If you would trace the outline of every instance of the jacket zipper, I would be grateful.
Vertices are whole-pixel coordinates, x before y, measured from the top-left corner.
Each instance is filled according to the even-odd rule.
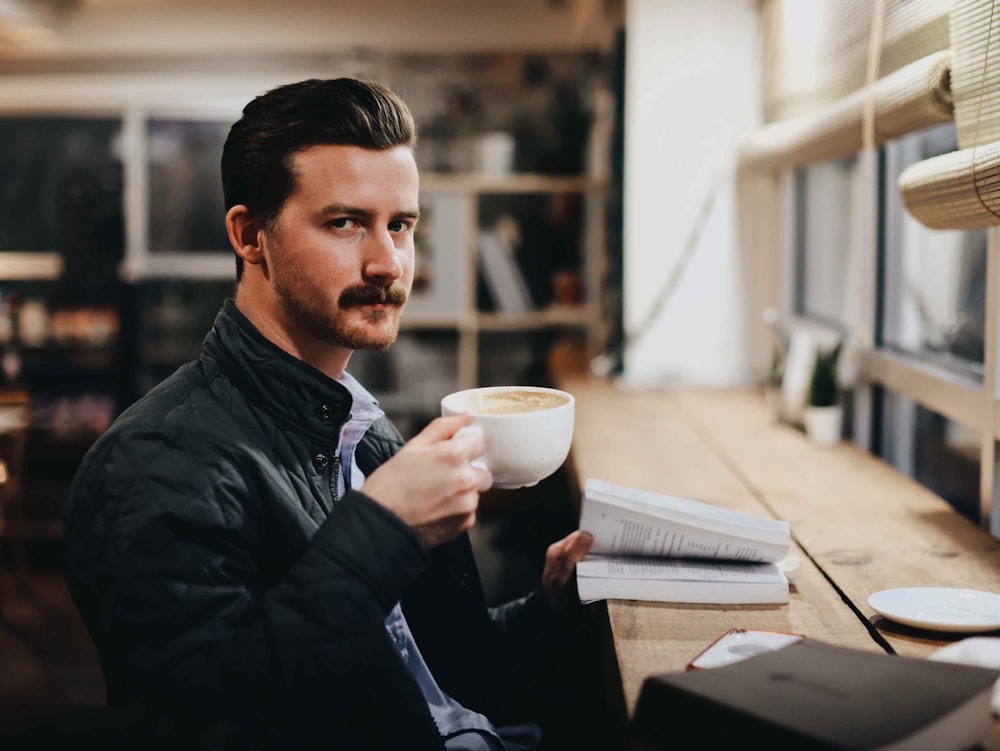
[[[333,503],[335,509],[339,504],[341,499],[339,493],[340,465],[339,449],[332,457],[331,467],[329,477],[329,486]]]

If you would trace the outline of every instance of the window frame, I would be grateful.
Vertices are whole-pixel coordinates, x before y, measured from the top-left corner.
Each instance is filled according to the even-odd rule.
[[[54,281],[60,277],[64,268],[64,261],[61,253],[57,251],[45,252],[26,251],[15,248],[0,248],[0,281]],[[0,106],[0,117],[13,117],[91,120],[114,120],[121,117],[121,111],[115,108],[103,107],[76,108],[40,107],[20,106],[13,102]],[[127,170],[124,155],[122,161],[123,173]],[[127,180],[127,175],[123,175],[123,180]],[[127,185],[123,185],[123,190],[127,190]]]
[[[854,390],[856,418],[850,440],[867,451],[875,452],[873,425],[880,419],[879,389],[906,397],[923,407],[977,431],[980,436],[980,525],[995,537],[1000,538],[1000,474],[998,470],[1000,431],[1000,320],[1000,226],[987,227],[987,264],[984,357],[982,384],[974,375],[946,368],[940,363],[894,349],[881,342],[882,308],[885,286],[882,279],[887,263],[885,200],[886,157],[884,148],[858,155],[868,159],[867,169],[873,170],[865,184],[873,187],[866,203],[871,208],[873,240],[869,248],[870,263],[859,269],[849,283],[863,285],[870,305],[863,316],[863,326],[872,335],[870,348],[863,354],[863,377],[859,378]],[[779,308],[793,324],[798,320],[812,320],[795,311],[803,273],[799,244],[801,239],[800,210],[796,193],[797,180],[794,170],[786,170],[782,177],[782,191]]]
[[[183,107],[158,107],[152,106],[128,108],[123,114],[124,123],[123,134],[124,139],[126,243],[125,256],[120,274],[123,280],[130,281],[176,278],[211,281],[235,279],[235,264],[233,252],[209,251],[187,252],[152,252],[150,248],[150,212],[149,123],[153,120],[170,120],[222,122],[232,123],[239,118],[240,113],[223,106],[202,105]]]
[[[15,101],[0,105],[0,117],[19,116],[77,119],[120,119],[122,124],[123,206],[125,225],[125,249],[118,276],[124,282],[174,279],[221,281],[235,280],[235,261],[232,251],[164,252],[151,253],[149,238],[150,214],[150,182],[148,158],[148,123],[152,120],[201,120],[231,124],[240,117],[240,105],[235,97],[221,97],[216,100],[194,97],[198,101],[184,103],[172,102],[169,96],[160,103],[100,103],[85,105],[77,102],[60,106]],[[60,253],[26,253],[0,250],[0,280],[26,280],[49,281],[58,279],[64,267]]]

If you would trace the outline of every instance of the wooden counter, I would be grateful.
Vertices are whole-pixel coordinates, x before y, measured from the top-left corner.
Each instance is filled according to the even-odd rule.
[[[847,443],[827,450],[813,445],[796,429],[774,422],[760,391],[620,390],[607,380],[565,379],[559,385],[577,398],[577,420],[571,462],[580,485],[590,477],[790,521],[798,569],[787,572],[791,590],[788,606],[710,606],[608,601],[607,612],[613,668],[619,672],[609,701],[631,715],[643,680],[650,674],[680,670],[709,643],[730,628],[739,627],[799,633],[826,642],[859,649],[921,657],[966,635],[950,635],[899,626],[876,615],[867,604],[868,595],[883,589],[911,586],[965,587],[1000,592],[1000,543],[957,513],[946,502],[876,458]]]

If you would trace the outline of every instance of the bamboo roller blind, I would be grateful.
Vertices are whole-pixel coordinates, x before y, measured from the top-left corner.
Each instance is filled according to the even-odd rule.
[[[862,147],[864,109],[868,95],[873,96],[875,141],[880,143],[908,132],[952,119],[952,102],[949,84],[951,52],[942,51],[918,60],[875,82],[871,92],[859,90],[814,112],[774,123],[757,130],[741,144],[741,166],[755,168],[780,169],[833,159],[857,153]]]
[[[875,0],[764,0],[761,8],[763,56],[763,105],[765,122],[774,122],[806,114],[814,114],[823,107],[862,89],[866,82],[866,68],[875,7]],[[949,48],[949,11],[952,0],[886,0],[880,44],[879,76],[887,76],[921,58]]]
[[[959,148],[966,148],[981,144],[1000,140],[1000,57],[995,40],[991,43],[991,31],[1000,31],[1000,4],[993,0],[955,0],[951,11],[951,26],[952,48],[955,56],[952,83],[956,106],[956,121]]]
[[[1000,224],[1000,142],[993,142],[976,148],[961,150],[922,161],[905,170],[899,180],[902,199],[907,210],[924,225],[936,229],[970,229]]]
[[[926,226],[937,229],[966,229],[1000,224],[1000,49],[994,36],[1000,32],[1000,0],[954,0],[951,11],[952,86],[959,151],[923,161],[905,170],[898,180],[903,204],[909,212]]]
[[[774,171],[858,153],[868,136],[872,145],[954,118],[960,150],[913,165],[900,176],[899,185],[903,204],[914,217],[931,228],[972,228],[1000,224],[1000,39],[1000,0],[764,0],[762,7],[764,114],[769,124],[743,141],[740,166]]]

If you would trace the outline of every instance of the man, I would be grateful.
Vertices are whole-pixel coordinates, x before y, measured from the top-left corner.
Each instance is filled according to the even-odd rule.
[[[67,521],[67,567],[70,589],[100,652],[110,706],[118,710],[128,738],[170,747],[259,748],[513,749],[535,747],[538,729],[502,716],[503,692],[525,669],[562,600],[573,568],[591,544],[579,531],[548,548],[540,590],[496,610],[487,610],[466,531],[474,524],[479,494],[491,486],[490,472],[469,464],[484,448],[481,437],[457,433],[468,417],[439,418],[405,445],[369,393],[345,371],[354,349],[384,349],[394,341],[413,275],[413,230],[419,218],[414,122],[403,102],[381,85],[339,78],[286,85],[253,100],[230,132],[222,158],[227,230],[238,260],[235,299],[224,304],[197,360],[183,367],[125,412],[85,457],[73,489]]]

